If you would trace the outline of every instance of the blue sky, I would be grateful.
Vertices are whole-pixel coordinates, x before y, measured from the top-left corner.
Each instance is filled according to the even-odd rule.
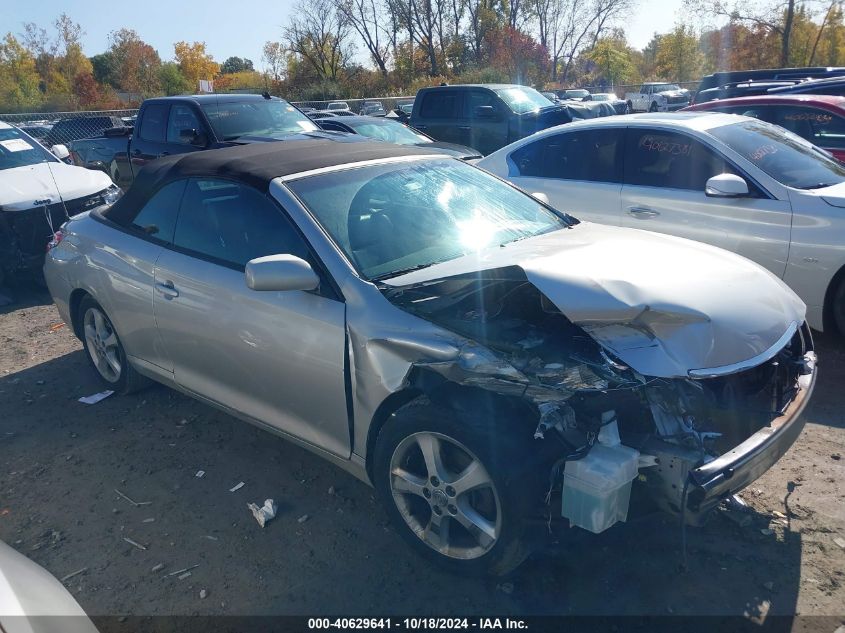
[[[126,3],[97,0],[0,0],[5,16],[0,24],[0,36],[7,31],[20,33],[24,22],[35,22],[46,29],[63,10],[84,28],[83,47],[89,57],[107,49],[109,32],[124,27],[133,28],[167,60],[173,58],[173,43],[180,40],[206,42],[208,50],[218,62],[235,55],[252,59],[260,67],[261,51],[264,41],[280,39],[282,29],[294,4],[294,0],[195,0],[191,2],[176,0],[143,0]],[[639,49],[647,44],[654,32],[664,32],[672,29],[682,5],[682,0],[639,0],[639,6],[625,26],[630,40]]]

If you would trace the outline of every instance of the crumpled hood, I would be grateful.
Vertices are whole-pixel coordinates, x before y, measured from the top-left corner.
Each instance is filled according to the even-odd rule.
[[[608,351],[643,375],[661,377],[683,377],[693,370],[722,368],[763,356],[804,318],[805,305],[781,280],[753,262],[727,251],[685,239],[637,230],[583,223],[574,227],[466,256],[385,281],[392,286],[408,285],[475,271],[514,265],[521,267],[527,277],[566,317],[583,328]]]
[[[108,175],[102,172],[65,164],[61,162],[46,162],[26,166],[0,170],[0,207],[5,211],[23,211],[37,206],[34,201],[49,199],[49,204],[56,203],[62,199],[67,201],[99,192],[110,186],[112,182]]]

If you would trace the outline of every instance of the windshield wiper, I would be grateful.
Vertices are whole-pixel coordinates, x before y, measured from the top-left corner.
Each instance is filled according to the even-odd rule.
[[[239,135],[232,135],[223,137],[223,141],[232,141],[236,140],[242,136],[243,135],[237,134]]]
[[[380,281],[389,278],[399,276],[435,265],[446,260],[440,260],[427,263],[418,264],[414,266],[400,269],[379,275],[370,279],[373,281]]]
[[[833,182],[822,182],[806,186],[798,187],[798,189],[804,190],[808,190],[824,188],[836,185],[841,183]]]

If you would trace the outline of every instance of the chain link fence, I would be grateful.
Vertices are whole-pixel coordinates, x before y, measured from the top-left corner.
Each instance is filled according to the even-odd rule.
[[[58,144],[66,145],[73,141],[102,135],[105,129],[114,127],[133,126],[138,110],[133,109],[120,110],[40,113],[0,114],[0,120],[20,128],[48,148]]]
[[[409,115],[415,96],[401,96],[399,97],[377,97],[362,99],[341,99],[326,101],[298,101],[292,103],[307,113],[312,111],[329,112],[336,114],[340,112],[348,112],[352,114],[375,115],[382,115],[398,109],[404,111]]]

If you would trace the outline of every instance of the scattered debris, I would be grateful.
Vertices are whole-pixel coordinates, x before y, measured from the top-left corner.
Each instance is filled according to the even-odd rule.
[[[87,571],[88,569],[87,567],[83,567],[83,568],[66,575],[59,580],[62,582],[64,582],[69,579],[74,577]]]
[[[155,518],[151,517],[149,518],[143,519],[142,523],[150,523],[155,522]]]
[[[742,498],[737,495],[733,495],[725,500],[723,505],[724,515],[725,516],[736,523],[741,527],[746,527],[751,524],[752,519],[748,506]]]
[[[247,504],[248,508],[252,513],[259,525],[263,528],[265,524],[274,518],[277,510],[277,506],[272,499],[266,499],[263,506],[259,507],[254,503]]]
[[[201,478],[205,475],[205,471],[203,470],[198,470],[195,476],[197,478]]]
[[[301,524],[309,520],[309,518],[310,518],[308,514],[304,514],[297,519],[297,522]]]
[[[242,488],[245,484],[245,483],[241,481],[237,484],[231,488],[228,490],[233,493]]]
[[[335,487],[334,486],[330,486],[328,489],[327,493],[330,495],[335,495],[336,493]]]
[[[845,549],[845,539],[842,538],[837,536],[833,538],[834,543],[839,547],[842,549]]]
[[[146,501],[144,502],[137,502],[133,500],[123,493],[117,489],[113,489],[117,494],[124,499],[134,506],[137,507],[149,505],[153,502]]]
[[[160,563],[158,564],[157,564],[150,570],[154,573],[160,571],[164,568],[164,564]]]
[[[91,405],[96,404],[109,396],[113,395],[114,391],[110,390],[106,390],[92,395],[79,398],[78,401],[85,404]]]
[[[504,593],[508,595],[512,594],[514,590],[514,584],[510,582],[506,582],[498,585],[497,588]]]
[[[768,581],[764,583],[763,582],[763,587],[769,591],[771,592],[774,591],[774,584],[772,581]]]
[[[197,564],[192,566],[174,571],[167,574],[165,576],[170,577],[176,575],[182,574],[198,567],[199,567],[199,564]]]
[[[773,511],[772,514],[774,516],[781,519],[786,519],[787,517],[786,515],[778,511]]]
[[[178,580],[183,580],[193,575],[191,571],[188,571],[178,576]]]
[[[761,534],[765,535],[766,536],[770,536],[775,533],[772,529],[768,528],[764,528],[760,530]]]
[[[179,425],[182,426],[186,425],[190,422],[186,419],[184,417],[181,421],[180,419]]]
[[[208,593],[206,589],[201,589],[199,593],[199,595],[200,599],[204,599],[207,597]]]
[[[65,327],[65,323],[61,322],[53,325],[48,329],[52,332],[54,332],[64,327]]]
[[[127,537],[123,537],[123,540],[130,544],[131,545],[141,550],[146,551],[147,547]]]

